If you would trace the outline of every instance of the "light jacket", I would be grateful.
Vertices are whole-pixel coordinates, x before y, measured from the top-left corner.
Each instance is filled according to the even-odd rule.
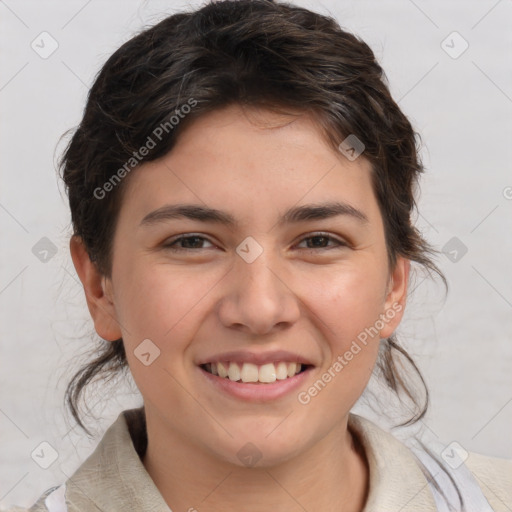
[[[512,512],[512,460],[489,457],[470,452],[466,455],[457,445],[428,445],[438,456],[434,457],[412,443],[408,446],[369,420],[350,412],[348,423],[349,428],[358,438],[364,449],[369,465],[369,493],[363,512],[448,512],[454,510],[469,512]],[[143,408],[124,410],[106,432],[94,451],[66,482],[47,490],[30,509],[11,507],[7,512],[171,512],[140,460],[147,447],[147,436]],[[455,480],[465,502],[465,508],[459,508],[455,489],[448,474]],[[437,489],[435,482],[452,503],[451,509]]]

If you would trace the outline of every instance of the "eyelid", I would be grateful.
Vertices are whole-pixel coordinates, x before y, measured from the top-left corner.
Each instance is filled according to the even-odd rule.
[[[352,245],[347,240],[339,238],[327,232],[313,232],[301,236],[299,240],[295,245],[299,244],[316,237],[322,237],[326,238],[331,242],[335,242],[335,246],[328,247],[304,248],[307,251],[319,252],[321,250],[328,250],[343,247],[349,247]],[[190,248],[175,247],[173,246],[181,240],[192,238],[198,238],[209,243],[214,246],[216,246],[216,244],[203,234],[190,232],[191,233],[182,233],[166,240],[162,247],[175,251],[183,252],[181,251],[195,252],[204,249],[211,249],[209,248]]]
[[[324,237],[336,243],[338,247],[344,247],[342,246],[348,247],[351,245],[348,241],[342,238],[339,238],[327,232],[315,232],[305,235],[307,236],[302,236],[298,243],[301,243],[309,239],[317,237]],[[318,251],[318,249],[322,249],[326,250],[336,248],[336,246],[332,247],[321,247],[316,249],[314,248],[306,248],[306,250]]]
[[[180,251],[196,251],[200,249],[178,248],[172,247],[172,245],[181,240],[191,238],[199,238],[215,246],[216,244],[206,236],[204,234],[191,232],[182,233],[173,237],[166,239],[163,244],[163,248],[168,248]]]

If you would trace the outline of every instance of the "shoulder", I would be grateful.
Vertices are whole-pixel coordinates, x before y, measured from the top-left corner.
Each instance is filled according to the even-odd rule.
[[[495,512],[510,512],[510,507],[512,503],[512,459],[505,459],[487,456],[473,452],[469,452],[465,464],[477,481],[483,493]]]
[[[467,512],[510,512],[512,501],[512,460],[491,457],[476,453],[449,449],[450,445],[437,439],[419,439],[414,436],[407,435],[399,437],[394,435],[365,418],[352,414],[349,418],[349,425],[360,438],[369,463],[370,477],[368,504],[364,512],[388,510],[416,510],[429,511],[460,510],[460,500],[464,502],[463,510]]]

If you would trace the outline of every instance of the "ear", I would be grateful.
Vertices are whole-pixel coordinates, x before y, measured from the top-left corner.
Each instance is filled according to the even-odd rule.
[[[72,236],[70,242],[70,251],[74,266],[83,285],[89,311],[94,322],[96,332],[102,338],[108,341],[114,341],[121,338],[121,331],[116,317],[116,313],[112,299],[112,287],[110,279],[102,275],[98,270],[96,266],[91,260],[80,237],[76,236]]]
[[[381,317],[385,324],[380,333],[381,339],[388,338],[398,326],[404,314],[407,295],[407,289],[410,267],[410,260],[399,256],[396,263],[389,280],[383,314]]]

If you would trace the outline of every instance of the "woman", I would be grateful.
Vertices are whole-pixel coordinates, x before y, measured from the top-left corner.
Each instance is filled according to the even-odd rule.
[[[30,511],[199,510],[365,511],[508,510],[512,505],[512,462],[463,452],[457,446],[404,444],[371,422],[350,412],[376,369],[395,393],[411,398],[416,406],[407,424],[418,422],[426,412],[428,397],[417,399],[403,363],[423,382],[414,362],[392,336],[404,313],[411,263],[439,273],[429,256],[431,249],[411,222],[415,188],[421,171],[413,128],[391,97],[371,48],[328,18],[298,7],[261,0],[213,2],[194,12],[173,15],[125,43],[105,64],[91,89],[83,118],[62,159],[62,174],[68,190],[74,232],[69,245],[97,333],[105,342],[104,351],[75,377],[68,388],[68,404],[81,427],[77,403],[85,385],[103,371],[118,371],[128,367],[143,397],[144,407],[121,412],[96,449],[70,479],[44,493]]]

